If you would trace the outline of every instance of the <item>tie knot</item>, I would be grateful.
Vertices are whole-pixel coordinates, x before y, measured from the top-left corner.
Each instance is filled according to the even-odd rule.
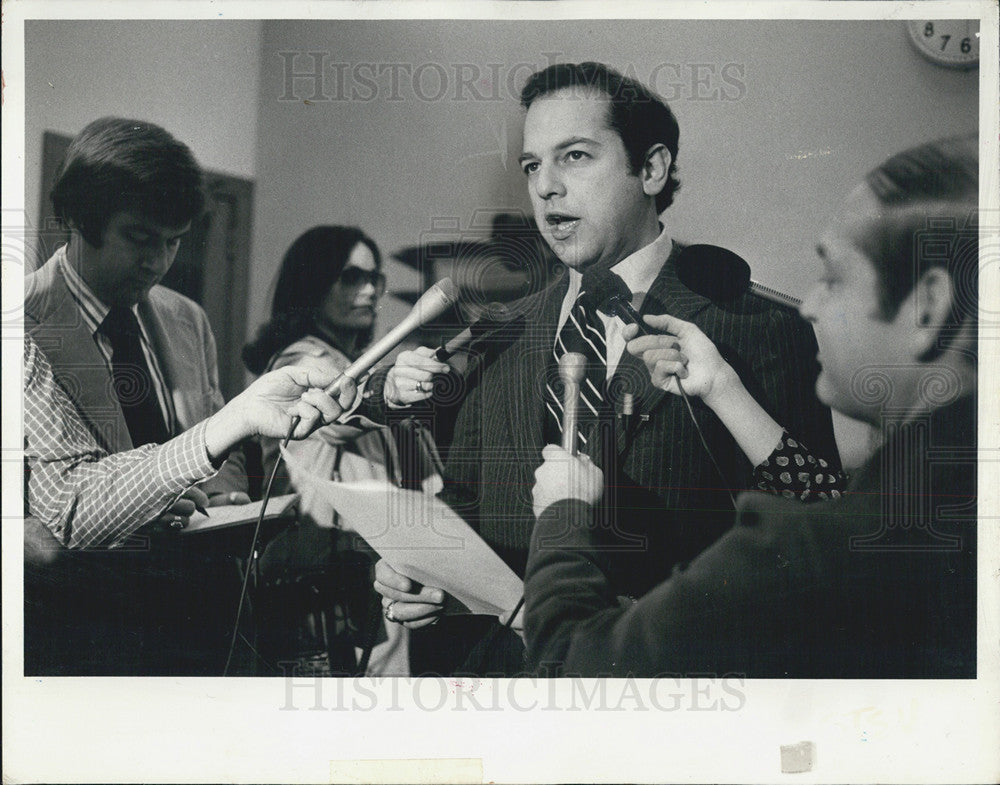
[[[108,312],[101,325],[101,330],[110,337],[123,336],[138,336],[140,332],[138,321],[132,309],[120,306],[114,306]]]

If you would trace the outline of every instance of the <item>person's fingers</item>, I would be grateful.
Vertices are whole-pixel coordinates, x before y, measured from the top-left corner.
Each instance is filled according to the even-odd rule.
[[[414,630],[435,624],[440,619],[440,615],[435,615],[418,621],[408,622],[403,622],[402,626],[410,630]]]
[[[688,377],[688,371],[686,367],[679,362],[660,360],[656,364],[651,370],[651,378],[654,385],[662,389],[676,392],[675,378],[684,379]]]
[[[416,349],[401,353],[394,366],[395,370],[406,371],[420,370],[432,373],[446,373],[449,369],[448,365],[434,358],[435,350],[428,347],[421,346]]]
[[[227,492],[226,491],[215,493],[208,497],[207,507],[242,504],[247,504],[251,501],[248,493],[237,491]]]
[[[209,498],[206,492],[197,486],[193,486],[184,491],[181,498],[190,500],[194,505],[203,507],[209,505]]]
[[[632,323],[626,324],[622,332],[622,335],[626,341],[630,341],[638,335],[639,329],[639,325]]]
[[[196,510],[195,503],[191,500],[187,498],[181,497],[174,502],[167,510],[165,515],[187,517],[193,515]]]
[[[684,379],[688,375],[686,366],[683,362],[676,360],[670,360],[660,359],[655,364],[654,370],[656,374],[664,377],[674,375]]]
[[[150,525],[150,529],[154,532],[169,532],[178,531],[187,527],[190,519],[189,516],[172,513],[168,510],[157,518]]]
[[[394,600],[407,603],[423,603],[433,605],[440,605],[444,600],[444,592],[440,589],[423,586],[416,594],[394,588],[376,579],[373,586],[378,593],[388,600]]]
[[[342,407],[321,389],[310,389],[303,393],[296,405],[297,413],[301,416],[306,413],[303,407],[310,407],[318,411],[321,415],[324,423],[330,423],[337,419],[343,412]]]
[[[569,452],[558,445],[550,444],[543,447],[542,454],[543,461],[567,460],[571,457]]]
[[[408,405],[425,400],[431,397],[434,387],[433,381],[435,374],[429,371],[418,369],[409,368],[404,371],[390,370],[387,379],[387,387],[391,385],[389,396],[394,403]]]
[[[343,412],[352,408],[357,398],[357,384],[355,380],[350,377],[345,377],[341,384],[337,399],[337,404]]]
[[[382,605],[385,610],[391,607],[391,620],[401,623],[418,621],[439,615],[443,610],[441,605],[401,601],[385,600]]]
[[[668,314],[663,314],[659,315],[644,315],[644,320],[651,328],[663,332],[668,332],[678,336],[683,336],[691,325],[691,323],[677,318]]]
[[[679,348],[678,338],[673,335],[662,334],[660,335],[648,335],[640,336],[629,341],[626,346],[629,353],[637,357],[651,351],[663,351]]]
[[[410,579],[394,570],[385,559],[380,559],[375,566],[375,577],[376,583],[380,583],[385,586],[400,592],[407,593],[413,588],[413,584]]]
[[[273,379],[273,385],[268,385],[289,392],[289,385],[286,379],[291,381],[294,386],[305,389],[310,388],[326,388],[340,375],[339,371],[325,365],[310,364],[307,359],[302,362],[282,367],[260,377],[255,384]]]

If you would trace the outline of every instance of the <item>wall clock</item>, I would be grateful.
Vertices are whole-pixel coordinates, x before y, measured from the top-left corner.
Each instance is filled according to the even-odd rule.
[[[979,33],[979,20],[911,20],[906,23],[910,39],[921,54],[935,64],[950,68],[969,69],[978,67],[980,46]]]

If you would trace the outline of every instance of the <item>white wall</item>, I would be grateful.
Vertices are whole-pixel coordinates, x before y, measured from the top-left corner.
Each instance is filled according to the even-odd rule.
[[[262,319],[275,264],[297,234],[316,222],[350,222],[366,228],[388,253],[421,240],[436,220],[454,218],[466,226],[475,211],[529,206],[517,164],[522,116],[515,95],[528,74],[552,60],[601,59],[650,82],[669,98],[681,125],[680,167],[683,187],[667,216],[678,237],[726,245],[747,258],[758,280],[796,294],[804,293],[815,271],[813,251],[818,225],[866,170],[892,152],[934,136],[971,131],[977,127],[977,74],[943,70],[920,58],[907,39],[902,22],[692,21],[452,22],[282,21],[264,23],[259,124],[259,176],[249,326]],[[331,100],[316,100],[314,80],[300,79],[287,91],[282,51],[302,53],[293,64],[299,73],[313,69],[307,51],[328,53],[322,89]],[[463,63],[479,70],[483,80],[460,88],[456,75]],[[439,66],[444,69],[448,90],[439,99]],[[414,87],[414,76],[422,68],[423,82]],[[709,81],[694,86],[698,72]]]
[[[26,22],[25,40],[26,74],[25,153],[27,164],[25,204],[29,219],[35,221],[41,193],[40,168],[42,131],[50,130],[72,135],[100,116],[115,115],[157,122],[192,149],[202,166],[250,179],[256,175],[257,131],[256,127],[260,72],[261,21],[38,21]]]

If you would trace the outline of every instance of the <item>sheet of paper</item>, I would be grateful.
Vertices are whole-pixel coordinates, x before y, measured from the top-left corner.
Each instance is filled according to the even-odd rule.
[[[352,524],[353,528],[397,571],[418,582],[444,590],[459,600],[473,613],[498,616],[515,608],[523,591],[522,581],[461,517],[435,496],[420,492],[401,489],[385,481],[370,480],[347,483],[333,481],[311,475],[307,468],[285,455],[290,477],[296,487],[318,494]]]
[[[262,501],[241,505],[225,505],[207,508],[208,517],[196,511],[191,518],[188,525],[181,533],[186,534],[209,531],[222,528],[256,523],[261,511]],[[269,501],[265,519],[275,517],[285,513],[294,505],[299,495],[294,493],[273,497]]]

